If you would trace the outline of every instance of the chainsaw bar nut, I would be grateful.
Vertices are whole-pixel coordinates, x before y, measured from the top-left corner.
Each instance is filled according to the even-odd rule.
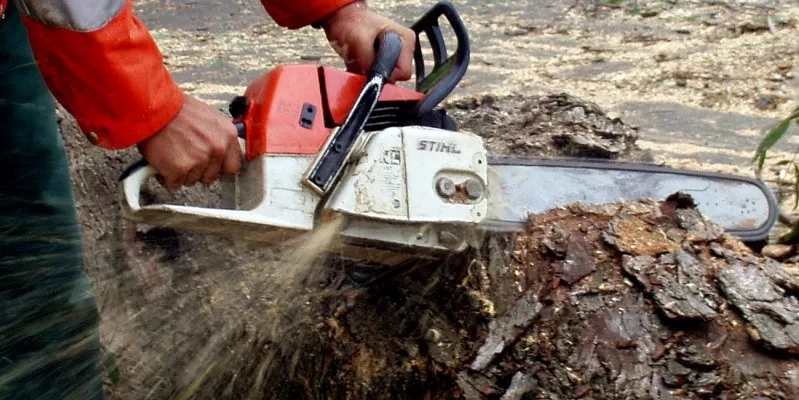
[[[446,198],[451,198],[455,194],[456,190],[456,185],[451,179],[444,177],[437,179],[436,185],[436,189],[439,196]]]
[[[484,191],[481,183],[475,179],[468,179],[464,184],[465,193],[470,200],[477,200],[482,196]]]

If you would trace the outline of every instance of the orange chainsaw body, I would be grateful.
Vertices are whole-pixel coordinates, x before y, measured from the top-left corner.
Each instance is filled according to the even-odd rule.
[[[249,85],[244,94],[247,101],[245,113],[237,119],[245,124],[246,136],[246,156],[249,161],[263,154],[281,154],[312,155],[318,153],[334,129],[343,124],[364,85],[366,77],[334,68],[304,64],[280,66],[264,74]],[[386,84],[379,98],[379,103],[394,103],[400,106],[411,106],[423,99],[425,94],[393,84]]]

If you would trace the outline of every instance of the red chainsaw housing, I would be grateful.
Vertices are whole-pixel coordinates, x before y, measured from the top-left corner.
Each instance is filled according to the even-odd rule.
[[[330,67],[300,64],[280,66],[261,76],[250,84],[244,94],[248,101],[248,107],[243,117],[239,118],[246,126],[246,158],[250,160],[266,153],[276,153],[298,155],[312,155],[318,153],[335,127],[343,123],[364,85],[366,77]],[[393,84],[385,84],[378,102],[406,102],[415,103],[425,98],[422,93]],[[307,111],[314,110],[311,117]]]

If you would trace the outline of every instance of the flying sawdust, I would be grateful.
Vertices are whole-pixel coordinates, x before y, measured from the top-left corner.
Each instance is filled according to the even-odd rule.
[[[177,398],[182,399],[193,398],[200,393],[204,383],[216,370],[223,371],[237,370],[235,366],[242,355],[246,356],[254,350],[253,339],[259,348],[264,343],[279,343],[285,335],[300,336],[304,333],[293,328],[310,322],[311,316],[303,307],[310,301],[310,292],[305,289],[318,275],[324,273],[325,257],[336,242],[337,235],[346,221],[340,216],[335,216],[320,223],[319,227],[312,232],[287,241],[283,245],[285,253],[277,262],[283,267],[262,280],[271,282],[271,286],[281,293],[272,293],[275,303],[282,306],[266,309],[259,321],[250,321],[255,323],[256,334],[237,342],[231,335],[236,335],[237,326],[230,324],[221,332],[211,338],[184,372],[184,376],[192,378]],[[255,372],[258,376],[250,378],[253,384],[247,398],[263,398],[261,383],[270,373],[285,374],[287,369],[292,371],[294,366],[287,366],[281,363],[277,357],[273,358],[268,357],[263,359]],[[303,351],[300,345],[293,349],[282,349],[282,353]],[[230,383],[231,387],[238,375],[234,374]]]

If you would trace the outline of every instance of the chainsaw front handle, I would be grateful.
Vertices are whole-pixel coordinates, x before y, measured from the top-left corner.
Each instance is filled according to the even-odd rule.
[[[385,31],[375,40],[374,47],[376,56],[371,67],[370,75],[371,74],[381,77],[384,83],[388,81],[398,62],[402,49],[402,41],[400,35],[392,31]]]
[[[453,91],[465,74],[468,68],[470,60],[470,40],[467,30],[454,5],[448,0],[441,0],[410,27],[417,34],[414,58],[417,91],[425,94],[425,98],[417,104],[414,115],[421,115],[431,111]],[[441,29],[439,21],[442,16],[449,22],[457,41],[455,51],[452,55],[448,55],[447,48]],[[421,37],[422,33],[426,35],[433,54],[433,68],[428,75],[425,70],[425,61],[421,47]]]

